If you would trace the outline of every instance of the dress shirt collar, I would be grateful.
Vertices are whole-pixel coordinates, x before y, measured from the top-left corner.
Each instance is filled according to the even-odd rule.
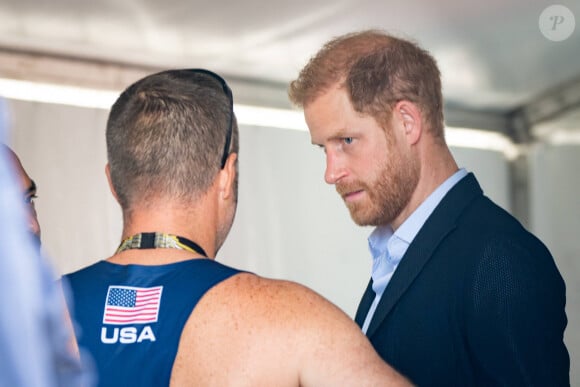
[[[389,280],[411,243],[431,214],[449,190],[458,182],[467,175],[467,171],[462,168],[452,175],[435,190],[426,199],[401,225],[395,232],[390,225],[384,225],[376,227],[368,238],[369,249],[371,253],[373,262],[373,281],[377,283],[379,278],[383,278],[387,275],[386,266],[390,267],[387,271],[391,273],[385,281],[380,281],[384,286],[377,285],[376,293],[381,295]]]

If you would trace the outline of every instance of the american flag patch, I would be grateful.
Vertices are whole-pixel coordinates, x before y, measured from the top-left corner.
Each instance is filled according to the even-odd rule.
[[[149,288],[145,288],[122,286],[109,286],[106,299],[103,320],[103,324],[112,324],[119,325],[152,323],[157,321],[162,291],[163,287],[161,286]]]

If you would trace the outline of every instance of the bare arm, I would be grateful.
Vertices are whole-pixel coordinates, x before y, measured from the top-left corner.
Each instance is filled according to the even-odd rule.
[[[380,359],[366,338],[350,318],[336,307],[309,289],[291,282],[270,280],[247,274],[242,274],[233,277],[212,289],[202,299],[192,314],[183,333],[172,376],[172,385],[187,385],[187,381],[193,381],[192,385],[279,386],[409,386],[408,382]]]

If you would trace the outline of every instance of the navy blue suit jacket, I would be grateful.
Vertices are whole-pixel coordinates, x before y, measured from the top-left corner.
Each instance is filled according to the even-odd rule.
[[[383,359],[420,386],[569,386],[569,356],[563,341],[563,333],[567,323],[565,311],[565,285],[549,251],[538,239],[524,229],[516,219],[485,197],[475,177],[470,173],[448,192],[411,243],[385,291],[367,331],[367,336]],[[371,280],[359,306],[355,320],[361,326],[374,297]]]

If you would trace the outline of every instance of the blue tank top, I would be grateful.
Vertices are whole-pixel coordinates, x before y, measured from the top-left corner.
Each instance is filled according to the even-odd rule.
[[[69,281],[72,294],[71,307],[75,322],[75,332],[81,351],[87,351],[92,358],[89,362],[94,362],[98,386],[108,387],[121,386],[168,386],[182,330],[196,304],[210,288],[241,271],[208,259],[194,259],[160,266],[120,265],[102,261],[65,276]]]

